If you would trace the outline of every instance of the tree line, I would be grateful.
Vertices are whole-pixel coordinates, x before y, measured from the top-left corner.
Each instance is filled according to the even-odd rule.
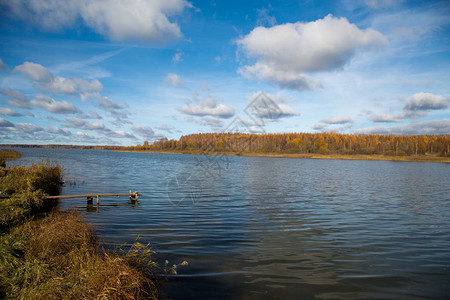
[[[273,153],[300,154],[316,153],[323,154],[365,154],[371,155],[376,154],[402,156],[411,155],[421,155],[430,154],[450,157],[450,135],[418,135],[412,136],[361,134],[342,134],[330,132],[328,133],[279,133],[257,134],[235,133],[204,133],[181,136],[179,140],[163,138],[151,144],[147,141],[142,145],[128,147],[129,150],[197,152]]]

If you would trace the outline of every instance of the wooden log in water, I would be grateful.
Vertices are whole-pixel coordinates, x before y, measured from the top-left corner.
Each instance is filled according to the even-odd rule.
[[[139,196],[143,195],[137,192],[131,193],[131,191],[128,193],[99,193],[83,194],[73,195],[69,195],[49,196],[43,198],[46,199],[61,199],[78,198],[82,198],[86,197],[88,203],[92,203],[93,202],[93,198],[96,198],[98,204],[100,200],[100,197],[107,197],[118,196],[116,197],[125,196],[129,196],[130,200],[133,198],[134,200],[138,200]]]

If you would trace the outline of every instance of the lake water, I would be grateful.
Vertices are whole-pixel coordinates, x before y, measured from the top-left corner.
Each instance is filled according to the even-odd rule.
[[[86,199],[69,199],[61,201],[61,209],[77,208],[95,227],[101,242],[106,247],[132,242],[138,237],[140,242],[150,242],[158,253],[154,258],[162,264],[167,258],[171,265],[187,261],[189,266],[179,266],[177,275],[168,276],[165,292],[174,299],[263,299],[268,298],[291,299],[358,299],[363,298],[398,299],[449,298],[450,292],[450,165],[442,163],[297,159],[283,158],[233,157],[118,152],[85,150],[20,149],[24,156],[17,163],[35,161],[44,158],[63,164],[66,178],[76,179],[77,184],[64,186],[62,194],[138,191],[143,194],[138,204],[130,204],[126,197],[101,199],[99,207],[86,205]]]

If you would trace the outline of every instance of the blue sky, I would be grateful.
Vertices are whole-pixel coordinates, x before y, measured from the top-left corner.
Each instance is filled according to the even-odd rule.
[[[132,145],[165,137],[178,139],[183,134],[225,131],[236,127],[245,132],[321,132],[396,134],[450,134],[450,4],[446,1],[347,0],[335,1],[268,1],[100,0],[51,0],[0,0],[0,143]],[[265,111],[246,108],[266,103]]]

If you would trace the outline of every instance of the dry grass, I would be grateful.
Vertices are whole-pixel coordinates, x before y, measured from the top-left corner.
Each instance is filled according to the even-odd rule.
[[[92,228],[84,222],[77,213],[52,212],[48,215],[39,214],[41,218],[33,220],[39,213],[47,211],[52,207],[51,203],[43,200],[43,196],[57,194],[62,181],[61,167],[47,162],[26,167],[0,168],[0,190],[5,198],[0,201],[0,222],[2,234],[0,238],[0,299],[154,299],[158,297],[158,291],[153,283],[151,271],[155,265],[151,260],[151,251],[148,246],[136,243],[129,249],[122,248],[115,252],[106,252],[100,249],[96,241]]]
[[[6,167],[6,160],[16,159],[21,157],[22,155],[21,153],[13,150],[0,149],[0,168],[3,167],[3,168]]]
[[[62,168],[58,165],[53,165],[48,162],[42,163],[34,164],[28,167],[22,166],[18,166],[7,168],[0,167],[0,190],[2,198],[0,204],[0,224],[3,231],[22,222],[27,218],[39,212],[50,210],[53,206],[54,202],[50,201],[43,201],[44,195],[54,195],[58,194],[62,180]]]
[[[148,249],[139,244],[123,255],[105,252],[98,248],[92,229],[74,213],[54,213],[45,219],[26,223],[1,239],[0,251],[1,257],[0,261],[1,275],[0,280],[3,291],[1,297],[13,299],[157,299],[158,295],[156,287],[150,279],[149,275],[142,271],[142,262],[149,263]]]
[[[6,159],[4,160],[11,159],[20,158],[22,156],[20,152],[12,150],[0,149],[0,159]]]

